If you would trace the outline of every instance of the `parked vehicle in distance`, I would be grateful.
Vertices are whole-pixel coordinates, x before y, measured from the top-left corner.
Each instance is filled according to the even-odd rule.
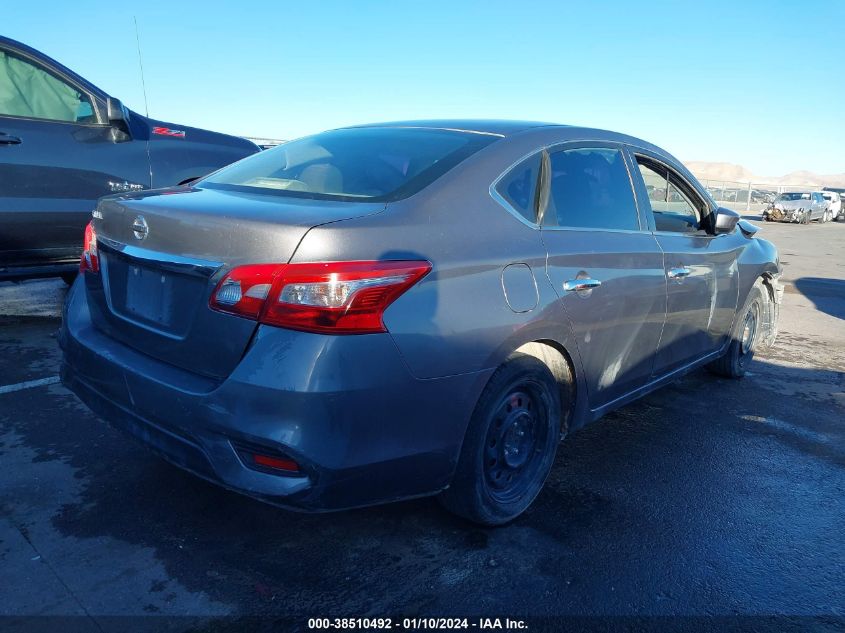
[[[822,191],[821,194],[827,204],[827,220],[836,220],[842,213],[842,201],[840,196],[837,192],[827,191]]]
[[[762,212],[763,221],[780,221],[807,224],[814,220],[818,220],[822,223],[828,220],[827,202],[823,197],[821,192],[782,192],[771,205]]]
[[[755,190],[757,189],[753,190],[752,189],[751,200],[752,203],[761,204],[770,204],[776,199],[776,194],[772,192],[763,190]]]
[[[120,194],[102,199],[86,234],[82,272],[68,294],[59,339],[64,352],[61,381],[94,411],[190,472],[265,501],[304,510],[341,509],[437,493],[449,510],[482,524],[502,524],[521,514],[538,494],[552,465],[559,440],[588,422],[704,364],[724,376],[742,377],[757,346],[774,343],[782,290],[777,249],[732,211],[716,207],[695,178],[670,154],[644,141],[608,131],[536,123],[454,120],[395,123],[339,129],[285,143],[177,190]]]
[[[257,145],[262,150],[270,149],[279,145],[287,141],[284,140],[250,137],[244,137]]]
[[[822,192],[826,192],[835,193],[839,195],[840,201],[840,205],[838,213],[834,216],[834,220],[839,221],[845,221],[845,204],[843,204],[843,198],[845,198],[845,188],[828,187],[824,187]]]
[[[0,280],[50,276],[61,276],[70,282],[76,274],[85,228],[97,199],[104,195],[174,185],[203,176],[227,164],[259,151],[256,145],[245,139],[151,119],[127,109],[117,100],[46,55],[16,41],[0,36]]]

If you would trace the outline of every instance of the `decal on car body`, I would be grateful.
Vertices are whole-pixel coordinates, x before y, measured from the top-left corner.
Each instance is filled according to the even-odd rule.
[[[185,138],[186,134],[185,130],[181,130],[171,129],[166,127],[160,126],[156,126],[151,129],[153,134],[166,136],[178,138]]]

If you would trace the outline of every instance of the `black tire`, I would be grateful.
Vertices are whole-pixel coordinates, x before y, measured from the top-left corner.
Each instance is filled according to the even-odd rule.
[[[811,222],[811,213],[808,209],[803,215],[801,223],[805,225],[809,225]]]
[[[446,509],[473,522],[490,526],[506,524],[525,511],[540,491],[551,469],[561,434],[561,389],[547,365],[532,356],[516,353],[494,373],[481,395],[469,423],[455,475],[451,486],[440,495],[439,500]]]
[[[708,369],[718,375],[731,378],[740,378],[744,376],[753,357],[756,344],[759,340],[760,328],[762,322],[763,306],[763,291],[760,285],[755,285],[751,290],[743,308],[731,334],[731,341],[726,354],[708,365]]]
[[[76,278],[78,273],[75,272],[71,273],[65,273],[61,275],[61,279],[63,280],[66,285],[71,286],[74,282]]]

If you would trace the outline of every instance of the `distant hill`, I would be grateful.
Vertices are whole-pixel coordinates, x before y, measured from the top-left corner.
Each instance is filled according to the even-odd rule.
[[[759,184],[805,186],[822,186],[845,187],[845,173],[833,174],[819,174],[807,171],[795,171],[782,176],[762,176],[754,174],[743,166],[724,162],[684,161],[687,168],[701,180],[716,180]]]

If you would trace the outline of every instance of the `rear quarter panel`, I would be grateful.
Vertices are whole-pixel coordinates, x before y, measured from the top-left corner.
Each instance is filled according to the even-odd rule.
[[[427,379],[494,368],[524,342],[547,338],[568,346],[570,329],[545,272],[546,254],[538,231],[518,220],[490,196],[489,185],[505,170],[542,144],[542,137],[533,134],[533,138],[503,139],[484,149],[417,194],[405,200],[389,204],[383,214],[314,227],[303,239],[292,261],[376,259],[410,259],[431,261],[434,269],[386,310],[385,323],[415,377]],[[512,262],[530,265],[537,288],[536,308],[515,313],[507,303],[502,283],[503,269]]]

